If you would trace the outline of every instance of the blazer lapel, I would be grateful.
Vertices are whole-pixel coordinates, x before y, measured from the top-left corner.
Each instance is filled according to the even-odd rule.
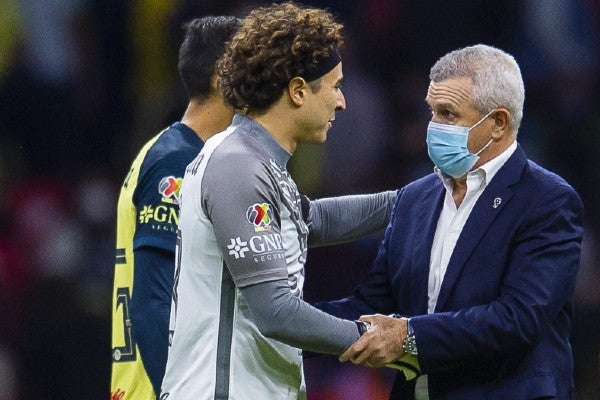
[[[449,262],[436,305],[436,312],[442,310],[467,260],[485,232],[500,212],[509,202],[513,193],[511,186],[518,182],[527,161],[525,154],[519,144],[513,155],[497,173],[478,199],[465,224]]]
[[[439,179],[434,186],[433,184],[424,194],[419,206],[418,211],[415,216],[421,229],[414,236],[412,242],[413,245],[410,289],[412,301],[410,305],[411,311],[411,315],[427,314],[428,290],[428,279],[430,262],[431,250],[437,223],[441,212],[445,189]]]

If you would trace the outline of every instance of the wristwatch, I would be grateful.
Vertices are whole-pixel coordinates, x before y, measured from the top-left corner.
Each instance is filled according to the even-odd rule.
[[[361,336],[368,331],[371,326],[371,324],[370,323],[358,320],[353,321],[356,323],[358,329],[359,335],[360,336]]]
[[[400,319],[406,320],[407,324],[407,335],[403,342],[403,348],[406,353],[414,356],[418,355],[416,340],[412,326],[410,322],[410,318],[403,317]]]

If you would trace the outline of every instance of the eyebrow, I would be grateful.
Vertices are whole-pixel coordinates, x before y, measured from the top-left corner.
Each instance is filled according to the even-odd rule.
[[[440,101],[436,103],[436,108],[443,108],[447,109],[451,111],[456,111],[457,109],[455,105],[451,102],[445,101]],[[428,96],[425,99],[425,101],[430,108],[433,108]]]

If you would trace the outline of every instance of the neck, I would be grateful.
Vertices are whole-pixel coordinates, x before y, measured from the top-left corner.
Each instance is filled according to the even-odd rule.
[[[297,148],[296,129],[295,117],[294,113],[295,109],[290,107],[286,102],[286,97],[285,95],[273,105],[265,112],[256,113],[251,110],[248,111],[247,116],[253,119],[265,128],[275,139],[280,145],[290,153],[293,154]]]
[[[189,102],[186,110],[180,121],[190,127],[199,137],[204,142],[217,133],[224,130],[230,125],[234,112],[230,107],[226,106],[222,99],[219,96],[215,95],[202,102],[193,99]]]
[[[462,202],[466,194],[467,188],[466,179],[466,175],[459,178],[453,178],[453,189],[452,196],[454,200],[456,207],[458,208]]]

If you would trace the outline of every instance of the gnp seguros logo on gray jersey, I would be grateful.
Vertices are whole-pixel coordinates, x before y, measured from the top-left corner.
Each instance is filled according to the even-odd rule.
[[[250,252],[255,262],[261,262],[285,258],[282,239],[281,235],[276,233],[269,234],[257,235],[251,237],[246,241],[242,240],[240,236],[230,239],[230,243],[227,247],[230,255],[234,256],[235,259],[246,258],[246,253]]]

